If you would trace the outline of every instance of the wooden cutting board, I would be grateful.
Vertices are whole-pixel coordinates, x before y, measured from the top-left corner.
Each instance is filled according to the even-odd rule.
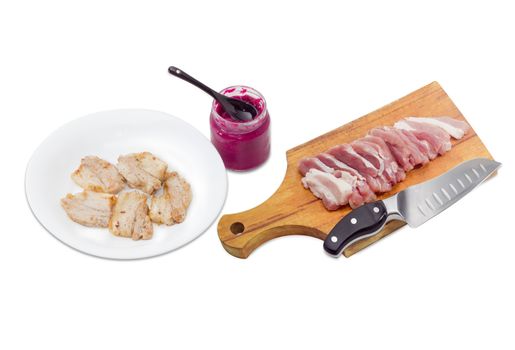
[[[308,235],[324,240],[336,223],[351,210],[349,205],[333,212],[326,210],[320,200],[302,186],[301,175],[298,171],[297,164],[301,158],[318,154],[337,144],[348,143],[361,137],[374,127],[391,126],[397,121],[408,116],[448,116],[462,120],[466,120],[456,106],[437,82],[434,82],[394,102],[334,130],[287,151],[287,168],[285,177],[279,188],[267,201],[252,209],[239,213],[222,216],[218,224],[218,234],[224,248],[232,255],[242,258],[247,258],[251,252],[265,242],[277,237],[288,235]],[[436,177],[467,160],[479,157],[492,158],[490,154],[474,130],[472,129],[460,140],[453,140],[453,146],[450,152],[432,161],[424,167],[410,171],[404,181],[396,185],[393,190],[379,197],[386,198],[408,187]],[[358,242],[344,250],[344,255],[348,257],[401,227],[405,223],[398,221],[392,221],[387,224],[382,232],[370,238]]]

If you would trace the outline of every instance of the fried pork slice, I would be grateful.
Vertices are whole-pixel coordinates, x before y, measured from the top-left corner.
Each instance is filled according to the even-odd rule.
[[[152,223],[148,215],[147,196],[136,191],[120,193],[113,210],[113,214],[109,223],[109,230],[113,235],[118,236],[131,238],[134,240],[144,239],[144,240],[152,238],[153,232]]]
[[[122,156],[119,157],[117,166],[121,174],[126,180],[129,186],[132,188],[138,189],[146,193],[151,194],[156,190],[160,188],[162,182],[165,178],[167,168],[167,164],[149,152],[143,152],[141,153],[135,153]]]
[[[172,172],[167,174],[162,193],[152,196],[152,200],[150,208],[150,217],[154,223],[170,225],[183,222],[185,218],[187,210],[191,202],[192,196],[191,188],[188,182],[184,179],[176,172]]]
[[[71,175],[72,180],[83,189],[98,192],[110,193],[115,194],[124,188],[125,184],[123,178],[115,167],[110,163],[96,156],[87,156],[83,158],[82,157],[80,166]]]
[[[113,194],[100,193],[87,190],[76,194],[68,194],[63,198],[61,200],[61,205],[71,220],[88,227],[107,227],[112,214],[113,205],[116,203],[116,198]]]

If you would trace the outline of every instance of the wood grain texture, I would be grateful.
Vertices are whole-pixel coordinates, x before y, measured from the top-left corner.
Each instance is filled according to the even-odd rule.
[[[371,128],[392,125],[397,121],[408,116],[448,116],[462,120],[466,119],[436,81],[426,86],[394,102],[321,136],[287,151],[287,168],[285,177],[278,190],[267,200],[255,208],[239,213],[222,216],[218,224],[218,234],[224,248],[232,255],[242,258],[247,258],[251,252],[265,242],[277,237],[288,235],[309,235],[323,240],[340,219],[351,210],[348,205],[335,211],[327,211],[320,200],[302,186],[301,175],[298,171],[297,164],[301,158],[316,155],[337,144],[348,143],[365,135]],[[407,175],[406,180],[396,185],[393,190],[379,197],[379,199],[388,197],[410,186],[420,183],[438,176],[464,161],[478,157],[493,158],[472,128],[461,140],[453,140],[453,149],[444,155],[435,159],[425,166],[411,171]],[[343,252],[346,257],[350,256],[403,226],[403,222],[391,220],[380,234],[353,244]]]

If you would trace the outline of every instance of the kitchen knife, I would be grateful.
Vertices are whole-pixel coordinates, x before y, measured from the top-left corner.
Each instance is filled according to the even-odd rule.
[[[324,248],[330,255],[339,256],[345,248],[354,243],[379,233],[387,222],[393,220],[401,220],[405,222],[411,227],[418,227],[427,221],[443,211],[462,198],[499,168],[501,163],[485,158],[477,158],[465,162],[459,165],[438,177],[420,184],[412,186],[386,199],[366,204],[353,210],[339,221],[326,238],[324,244]]]

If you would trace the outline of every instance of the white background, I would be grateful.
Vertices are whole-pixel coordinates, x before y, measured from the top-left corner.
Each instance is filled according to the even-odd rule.
[[[514,43],[515,23],[509,1],[468,2],[433,1],[420,5],[414,3],[353,1],[353,6],[334,1],[258,2],[251,4],[241,1],[16,1],[0,3],[0,138],[2,154],[1,190],[0,295],[0,349],[122,349],[195,348],[250,349],[279,348],[391,348],[395,349],[476,348],[513,349],[515,316],[513,198],[513,153]],[[497,176],[437,218],[415,230],[405,228],[351,258],[332,259],[323,252],[321,241],[307,237],[288,237],[269,242],[242,261],[223,251],[214,226],[187,247],[158,258],[126,262],[102,260],[79,253],[58,242],[37,223],[25,202],[23,182],[26,163],[40,142],[52,131],[71,119],[97,111],[121,108],[143,108],[159,110],[184,118],[208,136],[209,96],[166,73],[172,63],[218,89],[235,84],[248,84],[265,94],[273,122],[273,154],[267,164],[255,172],[228,175],[230,187],[224,213],[241,211],[259,204],[275,191],[284,176],[286,150],[354,119],[437,79],[480,135],[495,158],[505,164]]]

